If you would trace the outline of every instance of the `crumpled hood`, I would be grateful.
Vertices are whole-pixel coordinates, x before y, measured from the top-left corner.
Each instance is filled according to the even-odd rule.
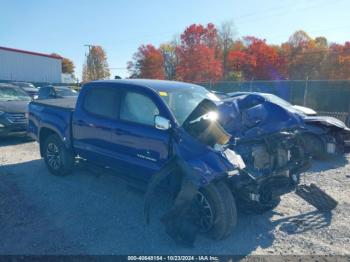
[[[2,111],[10,113],[23,113],[27,112],[28,106],[30,102],[31,101],[0,101],[0,111]]]
[[[308,116],[303,118],[306,123],[312,124],[316,124],[323,125],[329,127],[334,127],[348,131],[350,131],[350,129],[340,120],[336,118],[327,116]]]
[[[310,108],[298,105],[293,105],[292,107],[295,109],[308,116],[316,116],[317,114],[318,113],[314,110]]]
[[[252,95],[245,95],[226,99],[222,103],[218,104],[218,108],[220,117],[220,124],[225,128],[228,133],[237,138],[246,138],[275,133],[282,130],[286,130],[304,126],[303,120],[301,116],[293,111],[289,110],[274,103],[264,100],[262,100]]]

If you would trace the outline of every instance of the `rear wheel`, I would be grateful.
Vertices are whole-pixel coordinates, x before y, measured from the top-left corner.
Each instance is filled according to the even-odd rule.
[[[219,182],[217,183],[208,185],[208,186],[199,190],[195,198],[194,204],[194,208],[197,215],[196,223],[200,230],[202,232],[207,234],[214,239],[223,239],[229,236],[232,232],[237,222],[237,211],[234,198],[232,194],[227,185],[223,182]]]
[[[44,145],[43,155],[44,155],[45,162],[50,172],[55,175],[60,176],[67,175],[72,169],[74,165],[74,156],[65,146],[58,135],[52,134],[45,140]]]

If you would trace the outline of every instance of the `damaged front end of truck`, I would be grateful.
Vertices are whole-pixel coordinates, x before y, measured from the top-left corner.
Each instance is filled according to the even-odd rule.
[[[248,94],[226,99],[218,106],[222,117],[219,121],[232,136],[230,143],[230,149],[241,155],[246,165],[244,171],[248,176],[240,177],[236,176],[231,179],[230,183],[238,203],[244,206],[246,210],[253,212],[261,213],[273,208],[279,203],[281,195],[293,191],[299,183],[300,178],[300,174],[310,168],[310,156],[305,152],[303,141],[301,137],[300,128],[302,125],[302,120],[297,116],[275,104],[265,100],[258,96]]]
[[[205,98],[193,111],[180,128],[172,129],[171,142],[172,156],[159,172],[152,177],[147,190],[145,202],[145,215],[148,222],[151,203],[156,187],[169,178],[173,181],[176,180],[174,203],[172,207],[161,219],[165,226],[167,232],[176,242],[191,246],[198,232],[209,233],[215,240],[227,237],[231,232],[236,223],[237,216],[236,203],[242,210],[251,210],[259,213],[272,209],[278,204],[280,196],[297,189],[300,179],[300,174],[309,168],[309,158],[304,154],[302,142],[294,132],[283,131],[262,135],[254,139],[237,139],[227,132],[218,121],[220,114],[220,106]],[[218,199],[222,202],[216,205],[211,202]],[[217,189],[211,189],[214,185]],[[225,209],[226,215],[222,215]],[[307,197],[305,191],[303,196]]]

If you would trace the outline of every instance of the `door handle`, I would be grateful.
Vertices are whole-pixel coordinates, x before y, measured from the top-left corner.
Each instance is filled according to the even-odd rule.
[[[84,126],[95,127],[95,125],[91,123],[87,123],[86,121],[82,120],[78,120],[74,123],[76,123],[76,125],[80,126]]]
[[[81,126],[85,126],[86,124],[87,123],[83,120],[76,120],[75,123],[76,125]]]

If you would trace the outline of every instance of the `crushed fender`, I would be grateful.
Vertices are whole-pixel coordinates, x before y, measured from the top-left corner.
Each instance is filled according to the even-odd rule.
[[[165,230],[168,235],[174,239],[177,244],[186,245],[184,246],[192,247],[196,238],[196,236],[199,230],[197,225],[195,224],[194,217],[196,216],[192,216],[191,211],[192,204],[197,192],[197,189],[190,180],[184,177],[182,181],[181,189],[177,196],[171,209],[161,218],[161,222],[165,225]]]
[[[318,187],[314,184],[309,184],[311,185],[299,185],[296,190],[295,193],[300,197],[310,204],[315,207],[320,211],[327,212],[332,210],[337,206],[338,202],[324,191]]]
[[[152,176],[152,178],[149,183],[147,189],[145,196],[144,209],[144,216],[147,224],[149,224],[150,218],[149,212],[150,213],[151,202],[154,196],[155,190],[156,188],[167,176],[175,171],[177,167],[177,157],[175,156],[171,158],[170,158],[157,173]]]
[[[150,218],[150,210],[151,204],[156,188],[167,176],[177,170],[182,175],[181,182],[181,188],[174,201],[172,208],[162,216],[161,221],[165,226],[165,231],[176,243],[187,246],[193,246],[198,229],[194,222],[193,215],[191,215],[191,206],[198,189],[191,181],[191,177],[193,174],[192,170],[187,164],[187,163],[177,156],[174,156],[162,167],[160,171],[153,176],[148,186],[145,198],[144,210],[144,214],[147,224],[149,224]]]

